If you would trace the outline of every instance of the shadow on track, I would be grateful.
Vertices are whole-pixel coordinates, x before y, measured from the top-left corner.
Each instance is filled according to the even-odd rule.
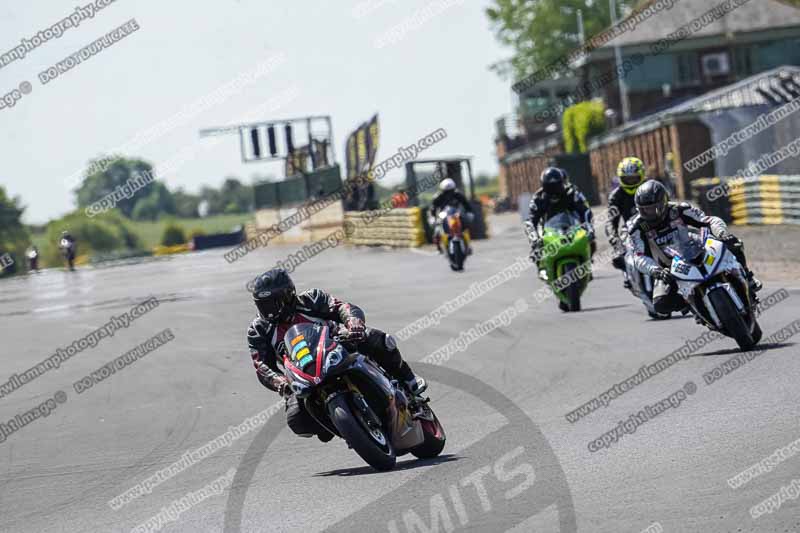
[[[410,459],[403,462],[398,462],[392,471],[407,470],[416,468],[441,464],[460,460],[460,457],[450,454],[443,455],[429,459]],[[361,466],[363,467],[346,468],[317,473],[312,477],[319,477],[340,476],[345,477],[378,474],[383,474],[387,473],[374,470],[371,466]]]
[[[747,352],[742,352],[742,350],[738,348],[731,348],[709,352],[692,354],[688,357],[705,357],[723,355],[732,355]],[[793,346],[797,343],[780,343],[758,344],[752,351],[763,352],[776,349]]]
[[[608,310],[628,307],[632,304],[619,304],[617,305],[613,305],[596,307],[584,308],[580,312],[590,312]]]

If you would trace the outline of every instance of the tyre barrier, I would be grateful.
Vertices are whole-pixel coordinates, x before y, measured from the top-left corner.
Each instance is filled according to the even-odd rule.
[[[357,245],[403,247],[419,247],[425,243],[425,235],[423,227],[421,209],[417,207],[411,208],[397,208],[386,211],[347,212],[344,216],[346,227],[350,228],[347,243]]]
[[[727,222],[737,225],[759,225],[800,224],[800,176],[787,176],[766,175],[749,178],[709,178],[699,179],[692,182],[692,199],[708,214],[721,217]]]

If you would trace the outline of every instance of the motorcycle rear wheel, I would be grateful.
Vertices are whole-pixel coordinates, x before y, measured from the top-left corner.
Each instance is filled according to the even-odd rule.
[[[710,301],[720,320],[727,334],[735,339],[741,350],[748,350],[754,346],[758,342],[751,334],[745,320],[740,314],[732,300],[726,291],[718,288],[710,292],[708,296]]]
[[[366,423],[351,405],[346,394],[341,394],[331,400],[328,408],[332,422],[341,435],[360,457],[376,470],[383,471],[392,470],[396,463],[396,454],[389,437],[383,429],[375,428],[369,429]]]

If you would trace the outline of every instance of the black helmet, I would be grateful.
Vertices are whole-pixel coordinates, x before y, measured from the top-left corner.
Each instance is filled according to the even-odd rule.
[[[653,180],[648,180],[641,185],[636,191],[634,199],[636,206],[643,220],[651,224],[656,224],[662,222],[666,215],[669,199],[669,194],[664,185],[657,181]]]
[[[255,279],[252,291],[254,302],[263,320],[273,323],[277,323],[287,319],[294,313],[296,301],[296,288],[287,271],[278,267],[262,274]]]
[[[566,172],[559,168],[555,167],[548,167],[542,172],[540,180],[541,178],[542,189],[545,197],[554,203],[558,201],[564,196],[565,192]]]

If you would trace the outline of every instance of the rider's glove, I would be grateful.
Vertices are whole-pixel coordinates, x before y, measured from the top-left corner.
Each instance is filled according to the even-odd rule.
[[[623,254],[616,254],[612,259],[612,266],[617,269],[621,270],[625,270],[625,255]]]
[[[672,275],[668,269],[664,268],[657,268],[652,271],[651,276],[655,279],[661,280],[666,283],[671,283],[674,279]]]
[[[736,236],[728,232],[724,232],[719,235],[719,239],[727,246],[732,247],[742,247],[742,242]]]
[[[272,379],[272,384],[279,395],[283,397],[287,397],[292,394],[292,390],[289,382],[284,376],[279,376]]]
[[[366,329],[365,322],[361,319],[356,317],[352,317],[348,319],[346,326],[347,330],[347,341],[356,342],[363,340],[366,335]]]

